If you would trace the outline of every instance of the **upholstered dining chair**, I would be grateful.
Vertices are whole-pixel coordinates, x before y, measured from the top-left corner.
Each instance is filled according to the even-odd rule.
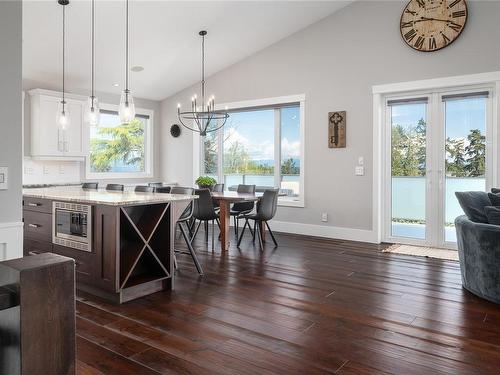
[[[98,183],[96,182],[87,182],[82,184],[82,189],[93,190],[97,190],[98,188]]]
[[[190,255],[199,274],[202,275],[203,273],[203,269],[197,257],[197,255],[194,249],[183,225],[189,227],[189,222],[193,214],[193,210],[194,206],[192,201],[188,206],[183,212],[177,222],[177,225],[179,228],[188,248],[188,251],[175,250],[175,253],[181,253]],[[194,195],[194,189],[189,187],[180,187],[176,186],[171,188],[170,192],[171,194]],[[177,267],[177,261],[174,253],[174,263],[176,269]]]
[[[211,195],[209,189],[199,189],[194,192],[199,197],[193,203],[194,208],[193,211],[194,225],[195,229],[191,239],[193,242],[203,221],[205,225],[205,241],[208,242],[208,234],[209,222],[212,221],[212,252],[214,249],[214,243],[215,221],[220,227],[219,220],[219,216],[215,209]],[[196,220],[200,221],[196,227]]]
[[[268,229],[275,246],[276,248],[278,245],[273,233],[268,223],[276,214],[279,193],[279,189],[269,189],[264,192],[263,196],[259,201],[257,205],[257,209],[255,213],[249,213],[244,215],[245,223],[241,234],[238,240],[237,247],[239,248],[242,239],[247,225],[251,231],[249,220],[254,220],[253,240],[255,240],[255,236],[257,235],[261,249],[263,249],[263,234],[260,229],[264,230],[263,223]]]
[[[106,189],[106,190],[111,191],[124,191],[124,185],[122,184],[107,184]]]
[[[251,202],[237,202],[233,204],[230,211],[230,215],[233,216],[234,222],[234,227],[236,238],[238,238],[238,233],[239,219],[243,218],[245,214],[249,214],[254,208],[255,204],[252,200]],[[246,185],[240,184],[237,188],[237,192],[240,193],[255,194],[255,190],[256,186],[254,185]]]
[[[161,186],[159,187],[155,187],[155,192],[158,193],[170,193],[172,188],[169,186]]]
[[[144,192],[153,193],[155,191],[155,187],[151,186],[139,186],[141,185],[137,186],[134,189],[135,192]]]

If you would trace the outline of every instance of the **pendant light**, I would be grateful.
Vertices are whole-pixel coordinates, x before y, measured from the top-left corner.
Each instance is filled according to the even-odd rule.
[[[65,25],[66,21],[65,16],[66,7],[69,3],[69,0],[58,0],[58,4],[62,5],[62,99],[58,106],[58,109],[56,119],[59,130],[65,132],[70,124],[70,118],[68,110],[66,105],[65,94],[65,37],[66,29]]]
[[[125,82],[125,88],[122,93],[120,98],[119,111],[119,118],[122,123],[128,123],[135,119],[135,108],[134,101],[129,89],[129,0],[126,0],[126,61],[125,65],[126,69]]]
[[[203,30],[198,33],[202,38],[202,66],[201,89],[201,107],[198,107],[198,98],[196,94],[191,98],[191,111],[181,111],[181,105],[178,104],[177,109],[179,122],[186,128],[195,132],[199,132],[201,137],[205,136],[209,132],[216,131],[224,126],[229,116],[228,111],[215,111],[215,97],[211,96],[206,103],[205,100],[205,36],[207,35],[207,31]]]
[[[91,85],[89,98],[88,98],[85,112],[86,116],[86,122],[91,126],[98,126],[100,117],[100,111],[98,98],[96,97],[94,92],[95,70],[94,68],[95,64],[95,14],[94,6],[95,0],[91,0]]]

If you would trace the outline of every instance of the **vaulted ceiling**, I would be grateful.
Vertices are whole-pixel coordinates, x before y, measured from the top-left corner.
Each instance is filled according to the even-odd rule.
[[[351,1],[153,1],[135,0],[130,2],[130,66],[141,66],[145,69],[140,72],[131,72],[131,88],[135,96],[155,100],[161,100],[200,80],[200,66],[201,56],[199,30],[204,29],[208,30],[206,45],[207,74],[215,73],[335,12]],[[62,11],[56,0],[25,1],[23,7],[23,79],[51,88],[60,87],[61,74]],[[96,0],[96,90],[104,92],[119,93],[124,83],[125,10],[124,1],[112,1]],[[67,85],[69,90],[81,90],[89,87],[90,63],[90,0],[72,0],[67,9]]]

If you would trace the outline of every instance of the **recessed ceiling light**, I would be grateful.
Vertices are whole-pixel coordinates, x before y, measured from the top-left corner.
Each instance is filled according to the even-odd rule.
[[[133,66],[131,69],[132,72],[140,72],[144,70],[144,67],[140,66]]]
[[[114,83],[113,86],[115,87],[119,87],[119,84],[118,83]]]

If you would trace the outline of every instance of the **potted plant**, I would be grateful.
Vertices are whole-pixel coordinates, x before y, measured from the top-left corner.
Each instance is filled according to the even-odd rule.
[[[213,186],[216,184],[216,180],[213,178],[209,176],[201,176],[197,178],[195,182],[201,190],[202,189],[207,189],[212,190]]]

